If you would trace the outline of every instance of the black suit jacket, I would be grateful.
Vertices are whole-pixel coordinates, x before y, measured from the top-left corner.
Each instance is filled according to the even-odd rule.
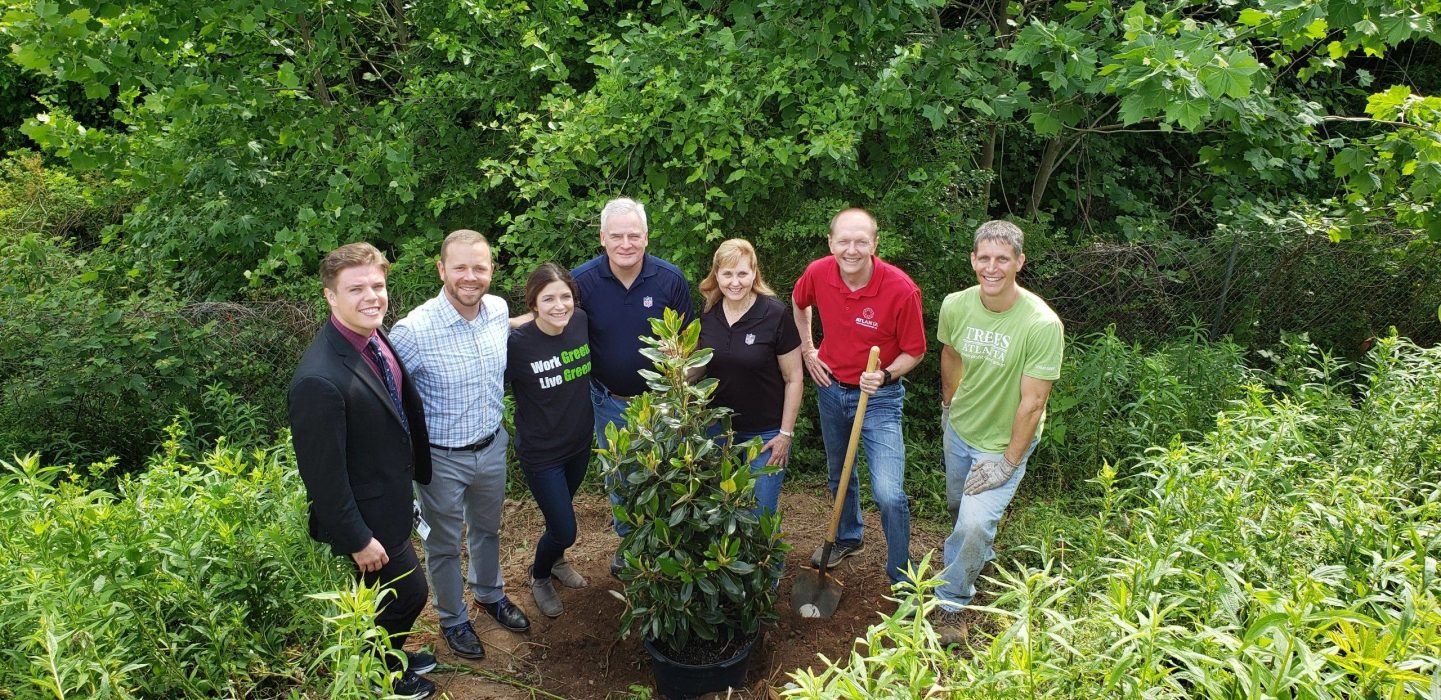
[[[309,534],[341,556],[360,552],[374,536],[389,552],[409,539],[412,528],[412,480],[428,485],[431,477],[431,461],[422,402],[402,364],[402,403],[411,429],[408,436],[381,380],[332,322],[327,320],[304,355],[289,386],[289,407],[293,446],[310,505]]]

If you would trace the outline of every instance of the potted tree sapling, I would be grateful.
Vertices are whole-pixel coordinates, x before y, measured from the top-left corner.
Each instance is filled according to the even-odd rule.
[[[603,471],[621,498],[614,515],[632,528],[622,541],[625,564],[620,573],[627,605],[620,629],[622,637],[639,634],[652,658],[659,692],[670,699],[682,698],[744,685],[746,661],[764,626],[777,620],[775,577],[788,546],[782,540],[778,514],[759,515],[749,461],[762,446],[758,438],[741,445],[734,444],[729,409],[709,406],[716,380],[688,381],[687,376],[708,364],[712,351],[698,348],[700,322],[684,325],[680,316],[667,308],[662,319],[652,319],[653,335],[641,352],[654,363],[655,371],[642,371],[650,390],[630,401],[624,428],[606,427],[608,448],[599,452]]]

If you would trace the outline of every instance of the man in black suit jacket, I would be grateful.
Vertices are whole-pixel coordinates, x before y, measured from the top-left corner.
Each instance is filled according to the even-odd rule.
[[[428,588],[410,540],[413,518],[411,481],[430,483],[431,461],[422,402],[380,328],[388,305],[386,281],[389,265],[382,253],[368,243],[352,243],[330,252],[321,264],[321,276],[331,317],[318,333],[296,369],[288,394],[294,451],[310,504],[309,534],[338,555],[351,557],[364,582],[393,589],[394,598],[386,597],[376,619],[399,650],[428,599]],[[435,684],[417,675],[435,667],[434,656],[423,653],[408,654],[408,666],[394,686],[398,694],[424,698],[434,693]],[[388,657],[391,668],[399,668],[399,657]]]

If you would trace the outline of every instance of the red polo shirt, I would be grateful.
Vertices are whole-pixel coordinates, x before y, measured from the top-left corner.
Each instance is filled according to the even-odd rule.
[[[794,285],[793,301],[796,308],[817,307],[824,334],[819,349],[819,357],[831,370],[837,380],[856,385],[864,369],[870,346],[880,347],[880,368],[885,368],[902,352],[918,357],[924,355],[926,348],[926,334],[922,317],[921,295],[918,286],[900,269],[873,256],[873,275],[864,287],[852,292],[841,278],[837,262],[831,255],[813,261]]]

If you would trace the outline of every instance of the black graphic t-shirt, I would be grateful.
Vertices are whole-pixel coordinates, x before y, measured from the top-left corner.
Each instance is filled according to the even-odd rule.
[[[589,395],[591,360],[585,312],[577,308],[571,320],[559,335],[551,336],[540,330],[533,321],[513,330],[509,336],[506,378],[510,382],[515,399],[516,452],[523,469],[532,470],[556,464],[591,448],[593,408]]]

